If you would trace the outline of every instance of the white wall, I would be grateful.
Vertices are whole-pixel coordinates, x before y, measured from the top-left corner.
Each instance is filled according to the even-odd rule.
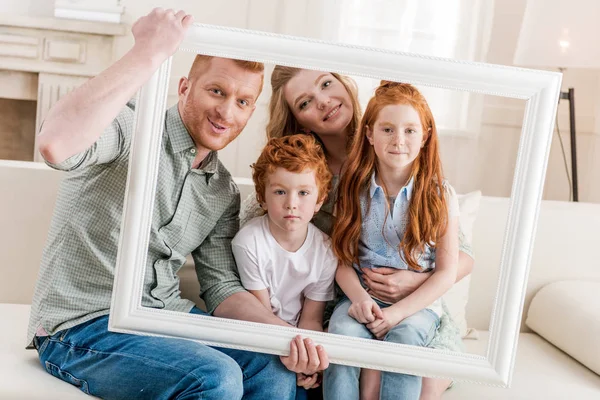
[[[0,0],[0,12],[21,15],[26,15],[40,17],[49,17],[53,16],[54,8],[54,0]]]
[[[452,137],[441,137],[445,173],[458,191],[464,192],[480,188],[486,196],[509,196],[511,189],[525,106],[525,101],[491,96],[485,96],[481,130],[478,138]],[[575,87],[579,196],[579,201],[600,203],[600,74],[597,70],[566,70],[563,77],[563,90]],[[526,0],[500,0],[495,2],[493,24],[486,62],[497,64],[512,65],[514,53],[525,8]],[[570,190],[558,136],[555,131],[550,152],[543,199],[569,201]],[[570,173],[570,163],[569,102],[561,101],[558,111],[558,124],[565,149],[567,165]]]
[[[479,188],[487,195],[509,197],[524,108],[524,101],[486,96],[484,102],[483,123],[480,134],[474,138],[445,136],[441,138],[445,173],[460,193]],[[325,11],[320,0],[295,1],[287,0],[168,0],[120,0],[125,9],[125,22],[131,23],[157,6],[184,9],[194,15],[197,22],[282,33],[301,36],[322,37],[328,33],[322,28],[334,18],[336,2],[327,2],[329,9]],[[567,70],[563,78],[563,88],[574,87],[576,91],[577,128],[580,201],[600,203],[600,73],[592,70]],[[267,68],[267,77],[263,91],[253,118],[237,141],[221,153],[221,158],[235,175],[248,177],[250,172],[248,165],[254,161],[264,142],[264,127],[267,117],[267,106],[270,89],[268,78],[271,68]],[[511,65],[523,14],[526,0],[496,0],[492,30],[486,62]],[[569,189],[557,135],[555,135],[550,156],[544,195],[544,199],[569,200]],[[52,0],[2,0],[1,12],[52,16]],[[194,55],[181,52],[174,58],[169,96],[170,105],[176,101],[176,85],[180,76],[186,74]],[[563,101],[559,108],[559,121],[569,167],[570,163],[568,103]],[[114,51],[115,58],[121,57],[131,46],[134,39],[130,35],[117,39]]]
[[[563,78],[563,91],[572,86],[575,90],[579,192],[580,201],[600,203],[600,72],[592,70],[575,69],[565,71]],[[509,195],[506,175],[512,174],[511,164],[515,161],[510,157],[506,168],[498,168],[499,164],[495,160],[501,159],[507,154],[513,154],[517,149],[521,126],[515,123],[516,114],[522,113],[521,108],[515,108],[515,102],[504,99],[490,99],[486,104],[486,118],[482,131],[486,133],[490,132],[494,139],[488,144],[499,153],[496,158],[488,161],[487,165],[482,165],[485,171],[483,184],[484,193],[492,195]],[[495,3],[494,23],[487,62],[511,65],[525,8],[526,0],[502,0]],[[554,134],[545,185],[544,198],[555,200],[569,200],[568,182],[557,134]],[[562,136],[569,168],[570,161],[569,108],[568,102],[564,101],[559,104],[558,123]]]

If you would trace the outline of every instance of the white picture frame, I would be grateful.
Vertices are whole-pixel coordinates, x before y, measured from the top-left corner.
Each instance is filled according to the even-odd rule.
[[[462,90],[527,100],[503,246],[499,280],[491,321],[489,342],[486,356],[442,351],[249,322],[181,313],[142,307],[141,298],[151,222],[171,59],[167,60],[141,89],[136,108],[136,119],[132,146],[109,323],[110,331],[147,335],[156,335],[192,339],[211,345],[283,355],[288,353],[290,340],[299,333],[324,346],[330,356],[330,362],[433,377],[444,377],[499,386],[509,386],[514,363],[531,255],[562,78],[560,73],[452,60],[252,31],[199,24],[193,24],[179,49],[208,55],[323,70],[457,90]]]

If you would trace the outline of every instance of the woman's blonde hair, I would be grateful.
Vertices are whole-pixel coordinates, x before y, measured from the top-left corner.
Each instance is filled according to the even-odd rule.
[[[303,132],[302,128],[292,113],[284,95],[284,87],[301,69],[298,68],[276,65],[271,75],[271,81],[272,91],[269,108],[269,120],[266,131],[267,135],[267,139],[289,135],[297,134]],[[340,81],[350,95],[351,103],[353,110],[353,116],[347,128],[349,138],[348,143],[349,145],[355,132],[359,125],[362,113],[358,100],[358,96],[356,84],[351,78],[332,72],[331,74]],[[318,136],[319,132],[312,132]]]

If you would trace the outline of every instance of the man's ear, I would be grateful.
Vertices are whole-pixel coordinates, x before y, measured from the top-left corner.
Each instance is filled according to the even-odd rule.
[[[178,96],[180,101],[181,99],[186,97],[189,92],[190,86],[190,82],[188,78],[186,77],[181,77],[179,81],[178,90]]]

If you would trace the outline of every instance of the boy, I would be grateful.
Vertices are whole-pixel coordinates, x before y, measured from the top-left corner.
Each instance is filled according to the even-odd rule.
[[[300,134],[270,139],[252,168],[257,200],[266,214],[249,221],[237,234],[231,243],[243,286],[276,316],[293,326],[304,329],[322,331],[323,315],[326,302],[334,298],[334,283],[337,261],[332,251],[329,237],[309,222],[319,210],[326,198],[330,188],[332,176],[320,145],[311,135]],[[317,374],[306,376],[298,374],[297,384],[306,389],[319,386]]]

